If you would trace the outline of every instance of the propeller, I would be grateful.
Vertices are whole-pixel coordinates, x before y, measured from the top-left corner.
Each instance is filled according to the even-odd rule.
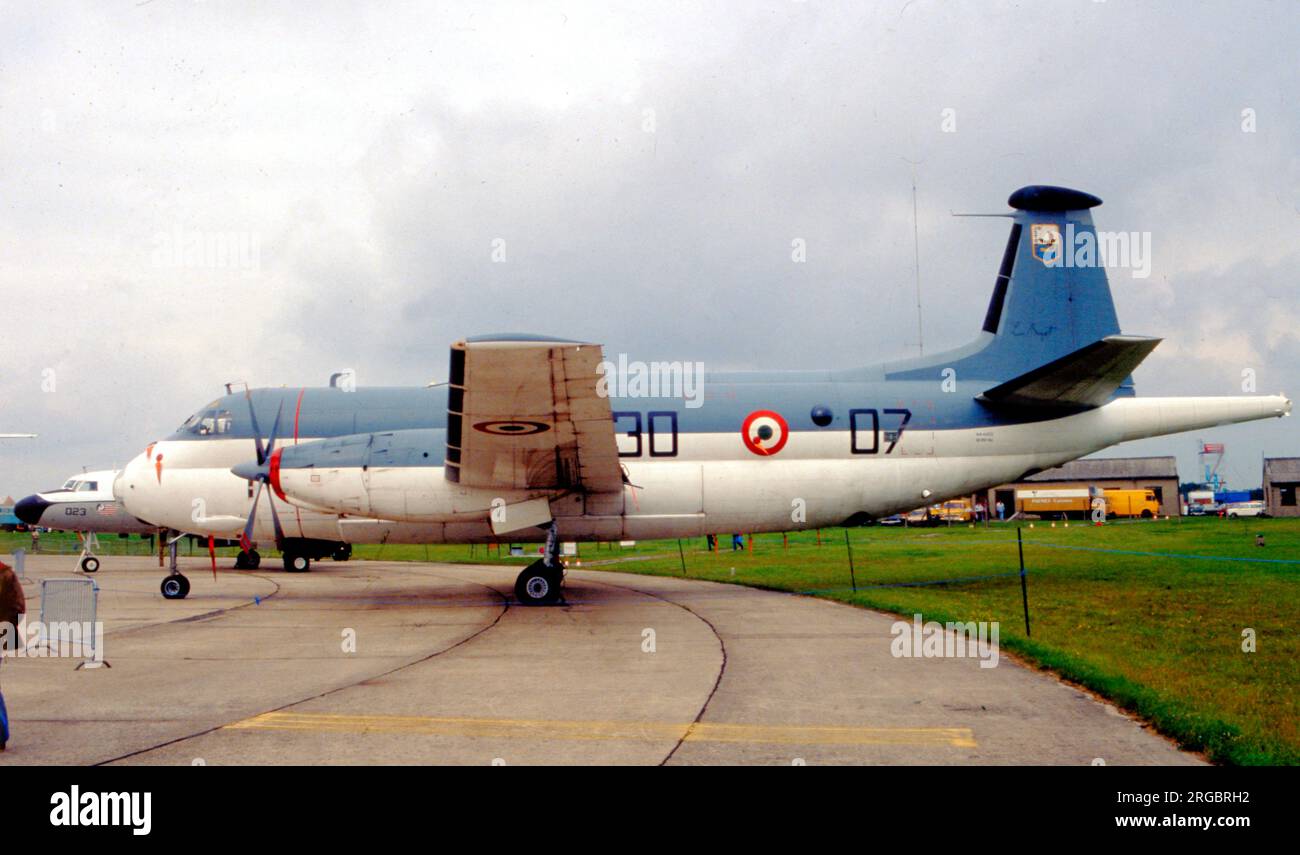
[[[264,485],[270,483],[271,478],[270,469],[274,454],[283,406],[281,402],[267,442],[264,446],[252,403],[251,394],[246,391],[249,407],[250,421],[253,428],[257,459],[256,464],[243,463],[231,468],[232,473],[256,484],[247,520],[239,541],[242,549],[246,552],[252,548],[252,534],[254,530],[257,510]],[[284,539],[283,531],[272,497],[268,502],[271,511],[276,545],[279,550],[282,546]]]

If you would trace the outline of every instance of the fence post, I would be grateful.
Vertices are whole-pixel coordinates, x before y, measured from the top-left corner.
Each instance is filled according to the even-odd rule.
[[[849,535],[849,530],[847,527],[844,529],[846,546],[847,547],[852,590],[856,593],[856,582],[852,548]]]
[[[683,575],[687,574],[686,566],[684,558],[684,553],[681,539],[678,537],[677,542]]]
[[[1020,572],[1020,576],[1026,633],[1027,637],[1031,637],[1029,611],[1028,606],[1026,572],[1023,551],[1022,529],[1018,525],[1017,530],[1017,539],[1019,556]]]

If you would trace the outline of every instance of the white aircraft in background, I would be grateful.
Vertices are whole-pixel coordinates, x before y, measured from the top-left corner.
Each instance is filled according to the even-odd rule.
[[[28,526],[75,532],[82,536],[83,549],[78,559],[83,572],[94,573],[100,568],[99,558],[95,554],[98,534],[157,534],[158,527],[147,524],[127,513],[113,494],[113,484],[119,470],[105,470],[77,474],[71,477],[58,489],[27,496],[14,503],[13,514]]]
[[[320,539],[458,543],[545,540],[544,556],[519,574],[514,594],[524,604],[557,602],[563,579],[559,541],[696,537],[707,533],[784,531],[857,523],[1008,483],[1125,441],[1290,414],[1291,401],[1283,396],[1137,398],[1130,375],[1161,339],[1121,334],[1104,267],[1064,262],[1065,239],[1097,241],[1090,212],[1101,200],[1066,187],[1030,186],[1011,194],[1011,231],[980,333],[969,345],[936,355],[839,370],[740,372],[706,375],[697,407],[672,390],[644,391],[610,378],[600,345],[521,334],[470,338],[452,345],[448,385],[430,388],[264,389],[218,399],[128,464],[114,490],[132,514],[166,527],[226,536],[241,529],[246,552],[255,541],[275,538],[289,569],[306,570]],[[189,582],[177,573],[162,581],[164,597],[185,597]],[[266,442],[258,425],[273,422]]]

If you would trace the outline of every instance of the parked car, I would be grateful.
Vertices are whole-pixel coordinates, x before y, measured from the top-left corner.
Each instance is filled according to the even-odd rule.
[[[904,518],[907,526],[921,526],[933,524],[933,518],[929,507],[923,507],[914,510],[906,514]]]
[[[1228,505],[1225,511],[1225,515],[1230,518],[1243,517],[1267,517],[1266,506],[1263,501],[1255,501],[1241,502]]]

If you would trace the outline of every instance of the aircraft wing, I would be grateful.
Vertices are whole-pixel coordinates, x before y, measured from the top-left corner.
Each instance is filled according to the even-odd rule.
[[[600,345],[528,336],[499,336],[462,340],[451,347],[445,477],[468,487],[512,489],[573,489],[591,492],[621,491],[623,483],[609,399],[597,392],[603,353]]]
[[[986,391],[976,398],[984,403],[1022,406],[1085,409],[1101,406],[1109,400],[1119,386],[1159,343],[1162,339],[1136,336],[1111,335]]]

